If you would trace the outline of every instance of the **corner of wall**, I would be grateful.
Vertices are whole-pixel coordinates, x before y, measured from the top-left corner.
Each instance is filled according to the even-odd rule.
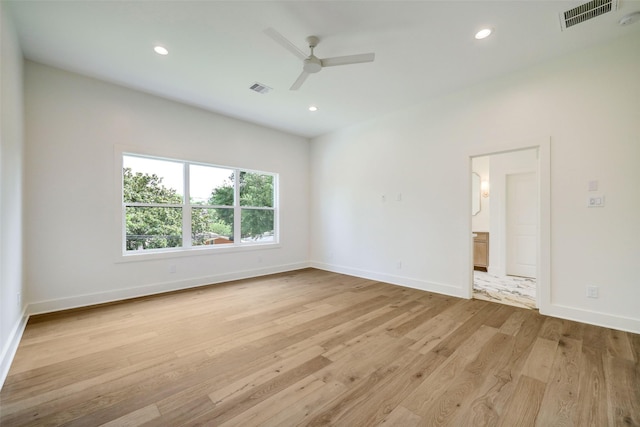
[[[12,329],[7,341],[3,347],[0,356],[0,390],[2,389],[20,342],[28,320],[27,310],[26,306],[18,320]]]
[[[0,389],[4,383],[15,354],[27,321],[21,296],[25,294],[23,260],[23,204],[24,112],[23,55],[18,41],[18,37],[4,2],[0,2],[0,40],[2,61],[0,61],[0,101],[2,105],[2,115],[0,119],[0,150],[2,154],[0,158],[0,335]]]
[[[468,299],[469,297],[464,289],[450,285],[401,276],[382,273],[350,267],[341,266],[315,261],[311,261],[310,266],[317,269],[358,277],[404,287],[451,296]]]

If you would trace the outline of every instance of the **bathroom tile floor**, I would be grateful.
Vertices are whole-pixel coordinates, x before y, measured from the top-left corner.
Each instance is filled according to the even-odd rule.
[[[497,276],[481,271],[474,270],[474,276],[473,297],[482,300],[497,302],[530,309],[536,309],[536,279],[516,276]]]

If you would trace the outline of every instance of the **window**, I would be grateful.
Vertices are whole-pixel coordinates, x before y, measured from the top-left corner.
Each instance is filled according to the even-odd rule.
[[[128,254],[183,250],[199,248],[276,243],[277,175],[268,173],[167,159],[148,157],[132,154],[123,154],[122,189],[122,209],[124,234],[123,253]]]

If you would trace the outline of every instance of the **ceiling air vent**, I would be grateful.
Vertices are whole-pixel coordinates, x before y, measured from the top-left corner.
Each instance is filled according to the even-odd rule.
[[[252,86],[251,84],[250,89],[261,94],[265,94],[271,91],[273,89],[267,86],[256,82]]]
[[[561,28],[563,31],[568,28],[609,12],[617,10],[618,4],[618,0],[594,0],[564,12],[560,13]]]

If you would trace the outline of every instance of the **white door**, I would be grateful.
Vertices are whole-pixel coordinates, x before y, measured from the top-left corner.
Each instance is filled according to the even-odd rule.
[[[538,194],[536,172],[527,173],[511,174],[506,176],[506,274],[510,275],[535,278],[537,263],[537,230]]]

